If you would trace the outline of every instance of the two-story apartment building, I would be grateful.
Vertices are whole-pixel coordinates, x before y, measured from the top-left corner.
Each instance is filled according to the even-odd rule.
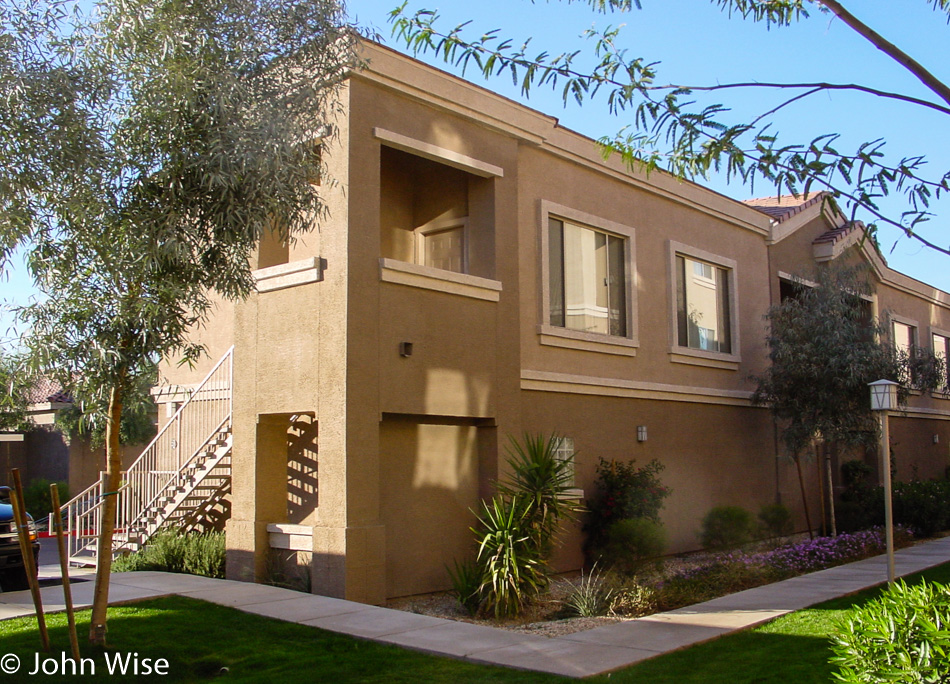
[[[209,349],[208,365],[191,370],[168,364],[166,380],[187,387],[233,344],[231,517],[227,524],[228,574],[235,579],[263,579],[272,547],[294,551],[309,569],[313,591],[368,602],[447,587],[445,565],[472,552],[472,512],[503,470],[508,436],[557,432],[575,452],[576,487],[591,489],[598,459],[660,460],[672,494],[663,513],[673,551],[696,548],[700,517],[715,504],[740,504],[752,509],[781,497],[804,526],[795,468],[782,457],[769,411],[751,405],[752,377],[767,365],[765,311],[780,298],[781,281],[850,250],[873,265],[878,282],[877,312],[893,312],[894,329],[922,343],[950,340],[950,296],[893,271],[844,219],[824,217],[817,201],[742,203],[660,172],[645,175],[603,158],[592,140],[559,126],[557,120],[376,44],[363,45],[367,68],[353,74],[342,90],[338,137],[323,146],[331,180],[321,186],[330,216],[290,246],[266,241],[257,257],[259,292],[240,303],[223,303],[199,336]],[[892,431],[901,476],[942,474],[950,441],[950,400],[921,398]],[[556,562],[562,570],[581,566],[580,531],[570,529]]]

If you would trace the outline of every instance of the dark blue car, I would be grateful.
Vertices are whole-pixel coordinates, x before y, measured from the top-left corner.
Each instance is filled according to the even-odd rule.
[[[0,588],[4,591],[14,591],[28,588],[28,580],[22,552],[20,548],[16,525],[14,521],[13,508],[10,501],[11,491],[9,487],[0,487]],[[40,546],[32,519],[28,514],[30,540],[34,557],[34,561],[38,561]],[[38,563],[34,562],[34,567],[38,567]]]

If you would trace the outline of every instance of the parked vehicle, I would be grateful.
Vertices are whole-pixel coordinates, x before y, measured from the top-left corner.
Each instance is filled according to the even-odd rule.
[[[12,492],[9,487],[0,486],[0,588],[4,591],[13,591],[26,589],[29,585],[24,561],[19,542],[17,528],[14,518],[11,500]],[[38,558],[40,547],[35,526],[32,517],[27,514],[28,520],[30,541],[34,557],[34,567],[38,567]]]

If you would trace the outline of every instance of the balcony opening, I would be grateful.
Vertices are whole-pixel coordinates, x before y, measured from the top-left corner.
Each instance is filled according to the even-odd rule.
[[[380,207],[381,249],[383,257],[440,270],[492,278],[494,273],[494,222],[493,181],[443,164],[382,145],[380,164]]]

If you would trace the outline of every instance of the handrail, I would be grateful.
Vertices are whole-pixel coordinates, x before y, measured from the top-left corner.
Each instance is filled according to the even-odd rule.
[[[124,473],[124,483],[117,495],[116,529],[128,531],[140,526],[140,522],[147,510],[179,476],[182,469],[206,448],[223,426],[228,424],[232,411],[232,346],[193,390],[168,422]],[[102,479],[66,503],[70,557],[90,547],[90,540],[98,537],[101,525],[98,503],[104,493]]]

